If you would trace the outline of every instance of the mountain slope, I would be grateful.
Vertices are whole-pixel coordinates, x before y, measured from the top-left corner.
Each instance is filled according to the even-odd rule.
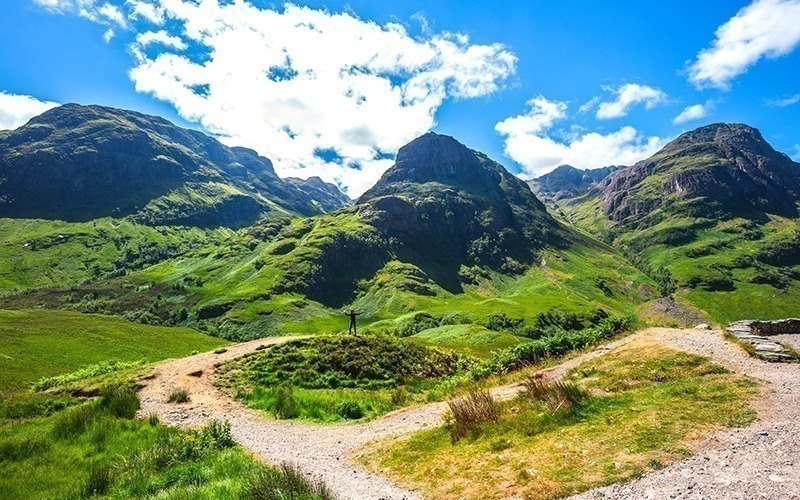
[[[399,249],[417,260],[458,268],[462,265],[475,265],[508,271],[520,264],[529,264],[534,261],[536,250],[549,246],[564,245],[566,230],[550,217],[543,205],[523,182],[483,154],[469,149],[451,137],[428,133],[400,149],[394,166],[385,172],[380,180],[358,200],[358,205],[367,208],[369,221],[387,237],[397,241],[402,245]]]
[[[612,243],[661,283],[663,292],[675,291],[721,322],[753,317],[768,319],[793,315],[800,306],[800,220],[796,209],[800,197],[800,165],[773,149],[755,128],[739,124],[713,124],[684,134],[648,159],[613,173],[601,182],[598,190],[556,202],[568,221]]]
[[[527,181],[533,192],[538,196],[556,200],[562,198],[574,197],[587,192],[612,173],[624,167],[616,166],[611,166],[594,169],[581,170],[569,165],[561,165],[552,171],[537,178]]]
[[[199,132],[180,128],[161,118],[113,108],[68,104],[48,111],[19,128],[0,136],[0,215],[10,217],[37,218],[82,221],[108,216],[120,217],[132,215],[135,220],[149,224],[175,224],[205,226],[238,226],[250,223],[267,213],[313,215],[323,211],[311,196],[293,184],[285,182],[276,175],[269,160],[246,148],[230,148]]]
[[[800,166],[784,154],[776,151],[764,140],[759,131],[746,125],[717,123],[683,134],[649,159],[613,173],[602,182],[600,197],[604,212],[611,220],[627,225],[652,224],[672,215],[680,215],[716,218],[767,213],[793,217],[798,215],[796,203],[800,198]]]
[[[335,185],[324,181],[318,177],[314,176],[307,179],[295,178],[291,177],[282,179],[286,182],[295,186],[302,191],[311,196],[315,204],[324,212],[331,212],[343,208],[352,204],[352,200]]]
[[[366,310],[364,321],[386,331],[418,331],[418,314],[481,323],[494,314],[530,318],[555,306],[592,316],[598,308],[629,314],[635,305],[655,296],[654,284],[611,248],[563,226],[548,215],[526,184],[480,153],[471,150],[449,137],[429,134],[401,149],[395,166],[351,208],[309,218],[262,220],[253,226],[225,235],[218,231],[207,244],[181,252],[139,271],[134,266],[124,275],[68,287],[43,289],[0,299],[0,307],[62,307],[121,315],[137,321],[187,324],[231,338],[248,338],[281,333],[315,333],[341,330],[343,319],[339,307],[350,306]]]

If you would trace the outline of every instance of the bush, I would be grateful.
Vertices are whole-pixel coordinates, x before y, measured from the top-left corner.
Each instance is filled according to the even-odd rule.
[[[515,346],[496,354],[491,358],[473,367],[471,371],[472,377],[477,380],[491,375],[506,373],[540,361],[550,356],[560,356],[572,350],[579,349],[609,337],[630,327],[633,322],[633,317],[612,316],[601,321],[597,326],[580,330],[570,331],[556,328],[550,333],[538,339]]]
[[[547,382],[542,377],[537,377],[529,376],[522,384],[525,389],[525,394],[530,400],[535,401],[543,402],[552,413],[561,409],[565,410],[578,408],[588,396],[585,391],[573,384],[566,383],[562,381]]]
[[[364,414],[363,410],[360,405],[356,402],[343,402],[338,406],[337,410],[337,414],[343,418],[347,419],[354,420],[362,418]]]
[[[170,394],[167,401],[169,403],[185,403],[189,401],[189,394],[187,390],[183,388],[175,388]]]
[[[394,330],[394,335],[401,337],[408,337],[425,330],[441,326],[441,320],[442,319],[425,312],[420,312],[415,314],[402,325]]]
[[[407,402],[409,395],[407,390],[403,387],[398,387],[391,391],[391,404],[396,407],[402,406]]]
[[[539,330],[545,330],[551,327],[560,328],[566,330],[579,330],[585,327],[581,317],[577,314],[565,311],[557,307],[552,307],[548,311],[537,314],[534,324]]]
[[[113,386],[105,389],[102,393],[100,401],[100,407],[106,410],[111,414],[117,417],[133,419],[141,405],[137,394],[131,387]]]
[[[274,346],[245,361],[251,369],[251,381],[254,386],[273,387],[286,384],[307,389],[361,388],[368,389],[393,388],[412,379],[450,376],[466,368],[469,362],[457,354],[435,350],[386,335],[358,336],[332,336],[303,339]]]
[[[480,423],[495,423],[499,421],[499,410],[496,402],[488,390],[470,391],[466,396],[448,401],[448,406],[450,410],[450,419],[448,423],[452,440],[456,442],[470,433],[476,437],[480,434]]]
[[[266,469],[252,476],[243,494],[243,498],[250,500],[289,500],[293,499],[316,500],[335,500],[335,496],[324,483],[310,479],[296,466],[284,462],[279,469]]]
[[[291,419],[296,418],[299,414],[299,406],[294,396],[292,387],[284,384],[277,387],[276,392],[275,414],[277,418],[286,419]]]
[[[505,331],[516,330],[524,324],[524,319],[520,318],[510,318],[503,312],[489,314],[484,324],[487,329],[500,332],[501,331]]]
[[[230,421],[221,422],[217,420],[213,420],[212,422],[202,429],[201,434],[202,440],[209,441],[214,448],[221,449],[229,448],[234,446],[235,442],[232,437]]]

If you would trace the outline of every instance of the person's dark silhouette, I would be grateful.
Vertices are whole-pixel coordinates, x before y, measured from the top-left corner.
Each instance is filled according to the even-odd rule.
[[[349,333],[352,334],[357,335],[356,321],[356,317],[364,313],[362,311],[357,312],[353,309],[350,309],[350,311],[344,311],[344,314],[350,317]]]

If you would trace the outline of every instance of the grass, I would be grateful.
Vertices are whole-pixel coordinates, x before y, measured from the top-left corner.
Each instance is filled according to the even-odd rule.
[[[134,367],[139,361],[151,362],[167,358],[187,356],[193,351],[207,351],[227,343],[223,340],[210,337],[187,328],[156,327],[133,323],[117,318],[64,311],[40,310],[8,311],[0,310],[0,336],[3,340],[0,350],[0,357],[3,361],[4,369],[0,371],[0,390],[7,395],[21,390],[35,382],[42,389],[109,372],[122,367]]]
[[[324,336],[297,340],[271,347],[220,366],[221,379],[218,383],[230,389],[249,406],[267,411],[279,418],[299,418],[328,422],[374,417],[414,401],[423,401],[431,397],[440,397],[448,381],[466,373],[471,361],[456,354],[446,353],[403,340],[383,335],[361,336]]]
[[[106,390],[100,400],[57,412],[53,416],[0,425],[0,498],[135,498],[213,498],[227,499],[250,498],[297,498],[327,500],[333,498],[326,486],[307,479],[302,472],[288,465],[276,468],[262,466],[231,439],[230,425],[216,421],[197,431],[186,431],[160,425],[157,418],[140,421],[131,419],[139,403],[134,391],[123,387],[113,387]]]
[[[424,495],[436,498],[496,498],[505,497],[548,498],[564,496],[597,486],[631,479],[650,469],[663,467],[690,453],[694,443],[708,432],[719,427],[748,425],[755,417],[747,402],[758,392],[753,382],[728,372],[704,358],[673,350],[653,340],[645,338],[635,341],[604,356],[584,363],[568,374],[564,386],[555,388],[533,384],[518,398],[499,404],[497,422],[477,424],[479,430],[454,443],[448,427],[423,431],[409,437],[392,439],[376,444],[360,457],[371,470],[387,473],[402,485],[419,489]]]
[[[412,341],[425,345],[443,348],[483,358],[489,357],[494,353],[515,345],[525,342],[527,339],[503,332],[491,331],[480,325],[463,324],[459,325],[447,325],[425,330],[408,338]]]

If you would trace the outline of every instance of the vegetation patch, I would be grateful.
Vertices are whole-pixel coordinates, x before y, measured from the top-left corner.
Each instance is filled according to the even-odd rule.
[[[104,389],[99,400],[22,422],[0,423],[0,498],[229,498],[302,499],[327,500],[333,498],[325,486],[309,479],[300,471],[290,466],[272,468],[261,465],[233,441],[229,423],[215,421],[200,430],[186,431],[160,425],[156,417],[141,421],[132,419],[140,404],[136,394],[129,386],[112,386]]]
[[[235,393],[250,406],[268,411],[278,418],[305,418],[320,421],[350,420],[376,416],[414,401],[425,401],[434,389],[441,389],[450,380],[467,371],[473,360],[455,353],[447,353],[386,335],[369,335],[365,336],[330,336],[302,339],[274,346],[225,364],[220,369],[222,385],[235,389]]]
[[[586,362],[570,372],[562,383],[549,383],[532,377],[524,381],[524,391],[514,400],[496,403],[496,416],[486,419],[457,417],[453,411],[448,426],[386,441],[372,447],[361,459],[371,470],[387,472],[401,484],[416,489],[433,498],[496,498],[505,497],[548,498],[565,496],[597,486],[630,479],[652,469],[660,468],[683,457],[706,432],[721,426],[745,426],[756,416],[747,403],[758,392],[755,384],[701,357],[671,349],[653,340],[645,338],[633,342],[602,357]],[[471,422],[466,432],[458,430],[459,420]],[[462,437],[455,441],[453,432]]]

